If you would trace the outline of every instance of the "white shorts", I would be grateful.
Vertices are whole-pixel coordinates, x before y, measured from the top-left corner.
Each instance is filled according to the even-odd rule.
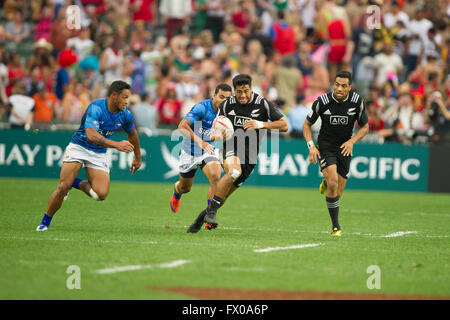
[[[215,149],[213,154],[206,153],[198,156],[194,156],[182,150],[180,155],[179,162],[179,170],[181,175],[186,177],[190,177],[190,175],[194,176],[195,172],[198,167],[203,168],[203,166],[212,161],[216,161],[219,162],[219,150]],[[188,174],[191,173],[193,174]]]
[[[85,167],[91,168],[104,171],[108,173],[110,172],[108,161],[107,153],[98,153],[87,149],[77,144],[70,143],[66,148],[63,158],[63,162],[77,162],[81,163]]]

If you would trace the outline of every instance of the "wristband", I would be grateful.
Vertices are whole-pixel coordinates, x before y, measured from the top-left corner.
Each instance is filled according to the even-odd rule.
[[[311,140],[307,142],[308,149],[312,148],[314,146],[314,142]]]
[[[255,120],[258,127],[258,129],[262,129],[264,126],[263,122],[261,121]]]

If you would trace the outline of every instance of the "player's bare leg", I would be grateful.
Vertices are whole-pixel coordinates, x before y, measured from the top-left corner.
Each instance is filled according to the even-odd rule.
[[[218,161],[214,161],[206,163],[202,170],[205,175],[208,179],[210,184],[208,191],[208,207],[210,202],[213,198],[214,194],[215,194],[217,185],[220,179],[220,176],[222,171],[222,167]],[[189,233],[195,233],[199,231],[203,225],[205,216],[206,214],[206,210],[203,210],[189,227],[187,231]],[[205,228],[209,230],[211,229],[209,224],[206,222]]]
[[[327,187],[326,202],[332,223],[333,230],[332,235],[340,236],[342,232],[338,221],[339,207],[339,176],[337,172],[337,166],[334,164],[323,169],[322,172],[327,183]]]
[[[209,162],[204,166],[202,170],[209,182],[209,187],[207,196],[209,200],[213,200],[212,199],[216,192],[218,182],[220,181],[222,171],[222,167],[218,161],[213,161]]]
[[[341,197],[344,191],[347,181],[348,180],[342,177],[342,176],[338,174],[338,197]]]
[[[78,162],[63,162],[60,174],[60,179],[58,185],[56,189],[51,195],[48,201],[47,208],[41,223],[36,230],[39,231],[43,231],[47,230],[50,224],[51,220],[55,213],[59,210],[66,195],[70,189],[78,173],[82,166],[82,164]]]
[[[220,180],[217,185],[217,189],[215,194],[210,204],[206,210],[205,221],[213,228],[217,227],[218,223],[215,217],[217,213],[218,208],[222,205],[224,201],[229,194],[235,180],[239,178],[242,173],[242,171],[239,158],[236,156],[229,156],[224,161],[224,167],[225,173]]]
[[[86,173],[88,181],[81,186],[80,182],[80,189],[85,192],[88,196],[92,197],[94,200],[101,201],[105,200],[109,192],[110,184],[110,176],[108,172],[102,170],[86,167]]]
[[[194,177],[190,178],[184,177],[181,174],[178,181],[174,183],[174,192],[170,201],[170,205],[172,212],[177,212],[179,208],[182,194],[190,192],[192,185],[193,185]]]

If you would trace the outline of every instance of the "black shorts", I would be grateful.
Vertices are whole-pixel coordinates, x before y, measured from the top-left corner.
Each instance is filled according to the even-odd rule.
[[[240,187],[244,182],[250,175],[253,171],[255,166],[257,166],[254,164],[241,164],[241,174],[233,183],[236,187]]]
[[[327,167],[336,163],[337,167],[337,173],[344,178],[347,179],[349,178],[347,177],[350,168],[351,156],[344,156],[341,152],[341,150],[334,150],[323,148],[319,148],[319,150],[321,157],[319,160],[319,163],[321,171]]]
[[[256,166],[256,163],[250,163],[248,155],[246,153],[244,161],[239,157],[241,169],[241,175],[233,182],[233,186],[240,187],[250,175],[253,171],[255,166]],[[224,163],[225,159],[232,156],[238,156],[236,149],[232,150],[228,150],[224,155],[223,150],[223,148],[221,151],[222,163]]]

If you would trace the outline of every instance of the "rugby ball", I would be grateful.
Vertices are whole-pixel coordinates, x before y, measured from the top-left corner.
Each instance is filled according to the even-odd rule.
[[[230,139],[233,136],[234,132],[234,128],[232,123],[230,119],[225,116],[217,116],[213,122],[212,129],[212,134],[218,136],[215,141],[222,141],[222,133],[225,129],[226,133],[226,140]]]

